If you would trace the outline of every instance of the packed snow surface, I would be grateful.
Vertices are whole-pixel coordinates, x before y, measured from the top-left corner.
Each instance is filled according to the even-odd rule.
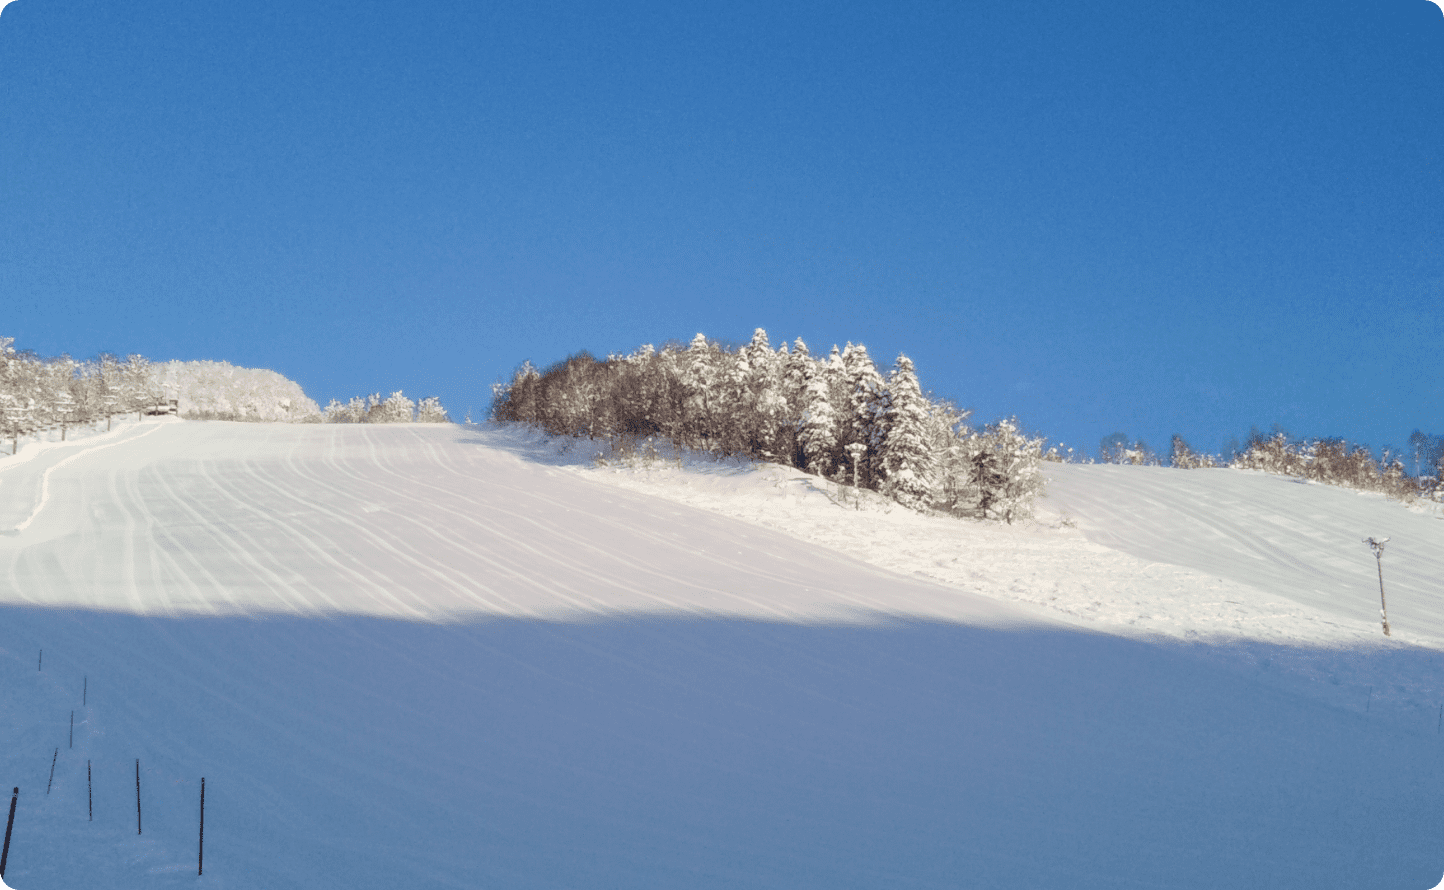
[[[1246,472],[1055,466],[1038,521],[1007,526],[926,517],[782,467],[705,461],[650,448],[620,450],[498,427],[240,424],[170,421],[130,424],[74,442],[33,445],[0,464],[0,786],[22,788],[5,880],[19,887],[163,887],[196,881],[200,776],[206,776],[205,882],[213,886],[380,887],[1431,887],[1442,869],[1444,678],[1439,628],[1444,522],[1381,499]],[[1391,538],[1382,561],[1394,637],[1382,637],[1370,536]],[[144,831],[137,834],[137,759]]]

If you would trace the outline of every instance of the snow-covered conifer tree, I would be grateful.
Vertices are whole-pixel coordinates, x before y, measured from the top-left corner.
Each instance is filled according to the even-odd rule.
[[[721,422],[716,409],[716,387],[721,371],[721,350],[699,332],[690,343],[681,363],[681,381],[685,390],[686,420],[684,445],[708,449],[715,447]]]
[[[752,340],[744,350],[748,367],[746,378],[747,399],[743,406],[746,418],[744,448],[749,453],[755,453],[769,460],[785,459],[790,456],[791,438],[783,433],[782,428],[786,423],[787,406],[783,386],[784,357],[771,349],[765,329],[757,328]]]
[[[882,378],[863,345],[848,343],[842,354],[842,363],[849,400],[849,428],[846,444],[857,443],[867,447],[857,468],[860,484],[869,488],[875,487],[878,471],[875,465],[880,444],[885,434],[886,390]]]
[[[782,404],[778,447],[783,457],[793,465],[805,468],[808,462],[801,445],[803,428],[808,408],[808,385],[817,364],[811,357],[806,344],[798,337],[789,351],[784,343],[780,358],[780,392]]]
[[[911,360],[900,354],[888,381],[888,396],[884,426],[886,432],[880,448],[880,457],[885,489],[897,502],[914,509],[921,509],[927,506],[932,487],[934,461],[927,442],[928,411]]]
[[[800,437],[800,443],[807,471],[830,479],[835,467],[836,455],[840,447],[837,434],[838,419],[832,403],[830,372],[836,367],[827,362],[814,363],[807,371],[809,378],[805,390],[805,406]]]

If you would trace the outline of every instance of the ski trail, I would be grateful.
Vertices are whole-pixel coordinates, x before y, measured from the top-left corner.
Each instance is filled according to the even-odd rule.
[[[338,474],[351,476],[359,485],[389,494],[404,502],[411,501],[422,511],[441,510],[457,523],[471,527],[476,535],[469,540],[501,541],[509,548],[525,553],[549,564],[558,564],[572,574],[591,579],[604,589],[613,585],[614,576],[591,569],[592,562],[604,563],[615,561],[615,556],[581,536],[563,533],[562,542],[574,552],[578,549],[589,559],[566,555],[566,551],[538,549],[530,540],[556,541],[559,530],[539,522],[533,517],[491,504],[492,510],[501,510],[510,519],[532,527],[539,534],[521,535],[509,533],[498,523],[489,523],[478,516],[478,505],[471,503],[466,510],[447,508],[417,498],[401,487],[377,483],[374,473],[364,473],[338,460],[332,465]],[[707,610],[678,600],[659,596],[648,590],[634,586],[630,593],[655,603],[665,610],[688,611],[700,618],[708,614]],[[629,570],[650,575],[660,583],[675,586],[679,584],[696,592],[715,596],[716,591],[677,577],[653,570],[648,566],[631,565]],[[445,540],[448,536],[430,523],[423,523],[408,511],[404,517],[420,534]],[[400,435],[405,429],[367,429],[367,448],[375,455],[375,435]],[[549,587],[550,594],[575,605],[575,597],[586,596],[579,591],[564,596],[557,591],[557,583],[554,578]],[[786,612],[757,601],[746,601],[749,606],[784,617]],[[387,463],[377,457],[367,470],[387,472]],[[564,511],[569,509],[543,496],[542,503]],[[449,541],[454,545],[464,545],[469,542],[465,538]],[[409,482],[417,482],[409,476],[401,478]],[[551,511],[534,511],[542,516]],[[488,486],[496,483],[488,479]],[[538,496],[528,493],[533,500]]]
[[[157,424],[142,433],[92,447],[68,456],[45,470],[41,477],[39,494],[34,507],[28,516],[8,531],[21,532],[28,528],[48,503],[50,495],[50,480],[54,471],[82,457],[90,456],[100,451],[131,442],[152,434],[168,425]]]
[[[754,586],[764,587],[774,579],[764,571],[755,569],[745,561],[694,547],[687,552],[689,562],[699,561],[735,571],[739,570],[750,576]],[[599,519],[607,529],[623,532],[630,537],[639,538],[656,547],[671,547],[676,543],[665,535],[648,531],[645,525],[637,523],[631,516],[604,515]],[[780,617],[795,618],[800,614],[797,610],[751,598],[733,592],[728,595],[746,606],[770,611]],[[876,599],[843,596],[842,599],[860,611],[885,611],[884,603]],[[540,511],[545,515],[555,515],[569,511],[564,501],[541,495],[540,501],[548,510]],[[422,481],[416,484],[429,488],[438,499],[451,490],[446,486]],[[534,487],[525,489],[530,498],[538,498],[538,491]],[[474,477],[464,473],[456,473],[458,483]],[[674,584],[679,583],[676,575],[666,575],[667,580]],[[419,438],[424,432],[419,430],[407,430],[410,434]],[[468,515],[452,511],[462,521],[467,521]],[[510,513],[513,517],[524,522],[530,520],[518,514]],[[703,588],[697,592],[712,592],[710,588]],[[517,493],[521,494],[522,488],[513,488]],[[668,602],[669,607],[676,607],[676,603]],[[738,555],[743,555],[743,551],[736,551]],[[606,555],[599,551],[598,556]],[[608,491],[604,485],[601,490]]]

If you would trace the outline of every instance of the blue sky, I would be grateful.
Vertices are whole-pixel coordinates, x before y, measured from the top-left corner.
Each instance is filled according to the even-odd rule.
[[[1175,432],[1210,450],[1259,427],[1401,447],[1415,427],[1444,434],[1444,15],[1430,1],[1167,3],[403,3],[15,0],[0,16],[0,332],[43,355],[138,351],[154,359],[219,359],[287,374],[319,402],[380,390],[439,395],[455,416],[486,408],[490,386],[526,358],[543,365],[582,348],[601,355],[695,334],[745,342],[755,327],[820,348],[863,342],[882,365],[907,352],[928,388],[976,410],[976,420],[1017,415],[1026,428],[1094,453],[1101,437],[1120,429],[1162,450]]]

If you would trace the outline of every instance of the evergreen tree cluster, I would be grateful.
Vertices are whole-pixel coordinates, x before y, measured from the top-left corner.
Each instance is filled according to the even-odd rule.
[[[333,399],[322,412],[322,422],[334,423],[450,423],[449,416],[436,397],[426,397],[416,403],[405,396],[400,389],[384,400],[375,392],[364,399],[355,396],[346,404]]]
[[[66,355],[46,360],[28,351],[15,351],[13,338],[0,337],[0,431],[15,449],[20,437],[55,428],[61,429],[95,422],[162,403],[167,395],[155,379],[150,362],[139,354],[124,359],[108,354],[89,361],[77,361]]]
[[[901,354],[885,378],[862,345],[854,343],[815,357],[801,339],[774,350],[760,328],[747,345],[729,349],[699,333],[687,346],[643,347],[629,355],[598,360],[582,351],[541,371],[525,362],[510,381],[495,387],[492,418],[536,426],[554,435],[598,437],[661,437],[681,447],[783,463],[835,481],[878,491],[909,507],[1010,522],[1030,515],[1033,501],[1042,489],[1043,440],[1026,436],[1011,419],[974,430],[965,423],[969,413],[923,394],[912,362]]]

